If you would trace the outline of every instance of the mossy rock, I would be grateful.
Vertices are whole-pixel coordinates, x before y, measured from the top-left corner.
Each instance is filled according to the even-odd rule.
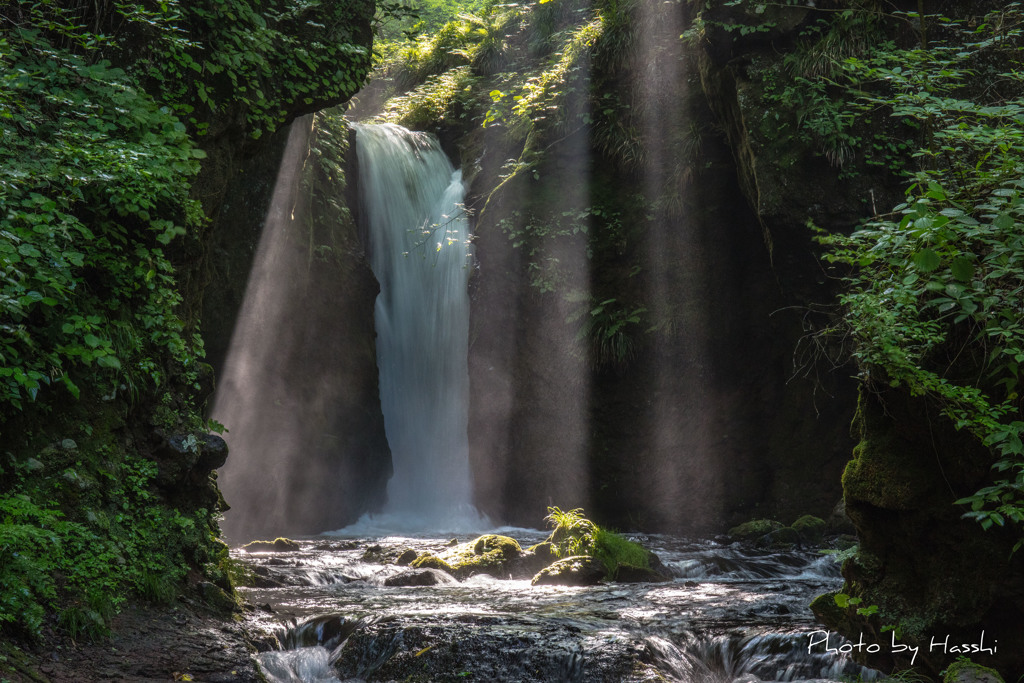
[[[515,562],[510,564],[510,575],[514,579],[532,578],[537,572],[558,560],[554,546],[548,542],[542,542],[526,549]]]
[[[444,571],[454,576],[455,572],[452,566],[442,559],[434,555],[429,554],[425,554],[418,557],[409,564],[413,568],[421,568],[436,569]]]
[[[198,584],[197,587],[204,602],[216,611],[225,614],[235,611],[238,607],[236,600],[230,595],[212,582],[205,581]]]
[[[514,575],[517,561],[523,556],[523,550],[516,540],[506,536],[490,534],[479,537],[473,541],[456,545],[440,555],[440,559],[449,565],[454,576],[461,580],[477,574],[487,573],[503,578]]]
[[[823,540],[827,526],[825,521],[821,518],[810,515],[804,515],[797,519],[790,527],[797,532],[804,543],[811,544],[819,544]]]
[[[503,557],[511,558],[516,557],[523,552],[519,543],[515,539],[505,536],[491,534],[482,536],[474,541],[473,550],[476,555],[483,555],[495,551],[499,551]]]
[[[418,555],[418,552],[412,549],[406,549],[395,559],[394,564],[402,566],[407,566],[417,559]]]
[[[529,547],[526,551],[527,553],[531,553],[538,558],[546,561],[546,564],[550,564],[558,559],[555,547],[552,543],[546,541]]]
[[[993,669],[976,664],[967,660],[960,659],[946,669],[942,683],[1005,683],[1003,677]]]
[[[416,587],[454,584],[456,580],[448,572],[438,569],[430,568],[407,569],[400,573],[385,580],[384,585],[390,587]]]
[[[267,541],[257,540],[244,545],[242,549],[249,553],[260,552],[291,552],[298,551],[302,548],[297,542],[283,537],[279,537],[272,541]]]
[[[840,591],[834,591],[819,595],[810,603],[809,607],[819,622],[840,633],[854,633],[863,628],[864,624],[851,608],[843,608],[836,604],[835,598]],[[843,590],[849,590],[845,586]]]
[[[361,557],[362,561],[382,564],[386,564],[390,561],[388,552],[379,544],[374,544],[366,548]]]
[[[760,538],[783,527],[781,523],[773,520],[763,519],[759,519],[746,522],[730,529],[727,533],[731,540],[736,541],[746,541]]]
[[[844,616],[844,610],[837,605],[835,601],[836,591],[821,594],[814,598],[810,604],[810,608],[812,612],[819,620],[828,625],[833,626],[841,622]]]
[[[531,581],[531,585],[584,586],[598,585],[605,576],[605,568],[601,563],[588,556],[574,556],[557,561],[538,572]]]

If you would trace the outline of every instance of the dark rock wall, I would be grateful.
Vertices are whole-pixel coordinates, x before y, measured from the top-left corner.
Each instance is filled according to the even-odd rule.
[[[1016,536],[1006,528],[983,532],[977,522],[961,519],[962,509],[953,501],[972,494],[989,480],[988,456],[969,434],[955,431],[936,407],[896,389],[862,389],[855,423],[859,441],[842,477],[847,511],[861,538],[859,553],[844,564],[845,593],[860,596],[864,605],[878,605],[882,618],[866,619],[850,610],[816,609],[823,622],[846,633],[865,632],[883,643],[889,636],[879,631],[886,624],[899,623],[905,643],[921,649],[914,665],[935,675],[955,661],[957,653],[931,647],[932,640],[978,644],[984,630],[988,647],[997,651],[971,654],[973,660],[1009,673],[1024,670],[1024,653],[1012,645],[1024,640],[1024,590],[1020,578],[1024,573],[1020,554],[1011,552]],[[870,664],[884,669],[910,667],[910,658],[884,650],[864,659]]]

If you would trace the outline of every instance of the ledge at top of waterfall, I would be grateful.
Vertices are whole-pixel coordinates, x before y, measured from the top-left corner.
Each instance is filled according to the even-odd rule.
[[[428,529],[480,529],[489,525],[472,506],[467,434],[469,386],[468,371],[469,300],[467,291],[471,257],[467,215],[462,204],[465,192],[460,170],[455,170],[434,136],[409,131],[393,124],[371,125],[355,124],[361,216],[369,239],[370,265],[381,286],[375,308],[380,396],[394,473],[388,485],[388,502],[381,516],[363,519],[366,525],[385,524],[395,530]]]

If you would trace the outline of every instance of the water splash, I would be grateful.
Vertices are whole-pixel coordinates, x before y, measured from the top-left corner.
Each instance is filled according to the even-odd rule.
[[[360,195],[364,223],[368,229],[371,266],[381,288],[375,307],[380,394],[388,442],[392,453],[394,474],[388,485],[388,502],[382,515],[362,519],[356,528],[409,530],[430,528],[452,530],[488,527],[472,505],[467,436],[469,382],[467,365],[469,304],[468,283],[470,258],[468,221],[462,203],[465,191],[460,170],[454,169],[435,138],[390,124],[355,125]]]

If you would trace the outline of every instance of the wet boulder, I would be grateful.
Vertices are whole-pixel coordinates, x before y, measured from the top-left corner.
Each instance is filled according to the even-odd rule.
[[[411,562],[410,567],[418,569],[436,569],[447,573],[453,575],[455,571],[452,566],[437,556],[427,553],[417,558]]]
[[[762,519],[757,519],[746,522],[728,530],[727,534],[732,541],[750,541],[759,539],[774,531],[783,528],[783,524],[774,520]]]
[[[394,564],[402,566],[409,566],[418,556],[418,552],[412,549],[407,549],[398,556],[395,561]]]
[[[781,527],[757,539],[756,546],[777,549],[791,549],[796,547],[802,545],[802,537],[793,527]]]
[[[821,543],[824,537],[827,526],[826,522],[821,518],[810,515],[804,515],[797,519],[791,526],[792,530],[796,531],[803,543],[811,545],[816,545]]]
[[[516,562],[512,563],[510,570],[511,578],[520,579],[533,577],[536,573],[559,559],[551,542],[543,542],[525,549]]]
[[[238,605],[234,598],[222,589],[211,582],[205,581],[198,584],[197,588],[204,602],[213,609],[218,612],[228,614],[238,609]]]
[[[483,573],[502,578],[513,576],[518,562],[523,555],[523,550],[516,540],[506,536],[490,534],[479,537],[471,542],[459,544],[442,553],[438,558],[451,567],[451,573],[460,580]],[[412,563],[417,567],[422,565]]]
[[[367,547],[364,551],[361,557],[362,561],[371,563],[386,564],[390,562],[390,553],[378,544],[374,544]]]
[[[605,567],[599,562],[588,556],[574,556],[559,560],[539,571],[532,579],[531,585],[585,586],[597,585],[605,576]]]
[[[423,586],[446,585],[456,583],[456,580],[448,573],[439,569],[423,568],[406,570],[394,576],[389,577],[384,581],[384,585],[390,587],[400,587]]]
[[[993,669],[976,664],[964,659],[960,659],[947,668],[941,683],[1004,683],[1004,679]]]

